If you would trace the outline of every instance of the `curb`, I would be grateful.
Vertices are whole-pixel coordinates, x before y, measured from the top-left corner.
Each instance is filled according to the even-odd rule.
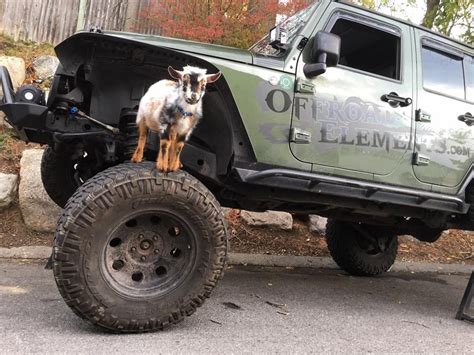
[[[298,268],[321,269],[328,269],[341,270],[331,258],[327,257],[298,256],[285,256],[273,255],[251,254],[229,253],[229,264],[233,265],[252,266],[275,267],[289,267]],[[400,272],[409,273],[426,272],[466,274],[470,274],[474,269],[474,265],[456,264],[422,263],[420,262],[396,262],[392,267],[389,272]]]
[[[228,264],[236,266],[282,267],[317,269],[326,269],[339,270],[339,268],[330,257],[297,256],[289,256],[271,255],[255,254],[229,253],[229,257]],[[474,268],[474,265],[454,264],[424,263],[415,262],[396,262],[390,270],[390,272],[400,272],[409,273],[426,272],[466,274],[471,274]],[[0,259],[48,259],[51,254],[51,247],[39,246],[23,246],[25,247],[7,248],[0,248]]]
[[[25,259],[47,259],[51,254],[52,248],[43,246],[22,246],[24,247],[6,248],[0,248],[0,258]]]

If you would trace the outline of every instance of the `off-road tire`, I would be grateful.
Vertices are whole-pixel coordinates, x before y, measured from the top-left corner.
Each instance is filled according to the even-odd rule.
[[[50,146],[44,151],[41,163],[41,176],[43,185],[48,195],[59,207],[64,208],[68,200],[78,188],[78,184],[74,178],[74,163],[66,157],[56,153]]]
[[[390,241],[387,247],[384,251],[374,255],[368,254],[365,250],[361,248],[357,241],[358,231],[349,223],[333,219],[329,219],[326,228],[326,239],[329,251],[333,259],[342,269],[355,276],[373,276],[381,274],[389,270],[395,261],[398,247],[398,239],[396,235],[390,236]]]
[[[54,274],[59,291],[69,307],[79,316],[98,326],[113,332],[144,332],[158,330],[179,322],[186,316],[192,315],[210,294],[223,274],[227,257],[227,226],[219,204],[207,188],[192,176],[182,171],[166,174],[158,173],[154,163],[143,162],[138,164],[130,163],[118,165],[99,173],[84,183],[69,200],[59,221],[55,236],[53,252]],[[193,236],[193,249],[196,256],[191,263],[192,267],[183,281],[159,296],[142,297],[131,291],[129,295],[117,291],[109,280],[101,261],[111,244],[107,238],[115,232],[120,221],[138,213],[152,213],[159,211],[182,219]]]
[[[467,214],[469,220],[473,225],[474,223],[474,183],[471,182],[466,189],[466,202],[471,204]]]

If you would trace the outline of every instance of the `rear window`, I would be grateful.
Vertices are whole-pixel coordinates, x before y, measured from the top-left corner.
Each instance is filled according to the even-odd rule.
[[[466,57],[465,60],[465,70],[466,92],[466,97],[468,101],[474,102],[474,57]]]
[[[465,99],[464,79],[463,68],[463,58],[434,49],[429,47],[423,46],[422,51],[423,81],[424,88],[430,90],[446,95],[462,99]]]

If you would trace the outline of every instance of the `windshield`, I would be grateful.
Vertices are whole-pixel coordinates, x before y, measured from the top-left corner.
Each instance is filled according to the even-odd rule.
[[[285,30],[288,36],[287,43],[287,47],[291,47],[292,43],[308,20],[310,16],[319,4],[318,0],[317,0],[306,8],[296,13],[282,22],[280,24],[281,28]],[[270,45],[270,35],[269,33],[249,49],[252,53],[265,56],[281,56],[285,54],[284,50],[275,48]]]

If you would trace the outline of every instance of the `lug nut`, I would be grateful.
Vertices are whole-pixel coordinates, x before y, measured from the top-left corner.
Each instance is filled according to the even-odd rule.
[[[143,234],[140,234],[139,237],[139,239],[143,239],[144,235],[143,237]]]
[[[132,252],[135,252],[136,250],[135,246],[134,248],[133,246],[131,249]]]
[[[154,251],[155,254],[158,254],[159,252],[158,248],[157,250],[156,248]]]
[[[154,235],[156,236],[153,236],[153,240],[156,241],[158,240],[158,236]]]
[[[145,261],[146,259],[145,255],[144,257],[143,255],[141,258],[141,261]]]

